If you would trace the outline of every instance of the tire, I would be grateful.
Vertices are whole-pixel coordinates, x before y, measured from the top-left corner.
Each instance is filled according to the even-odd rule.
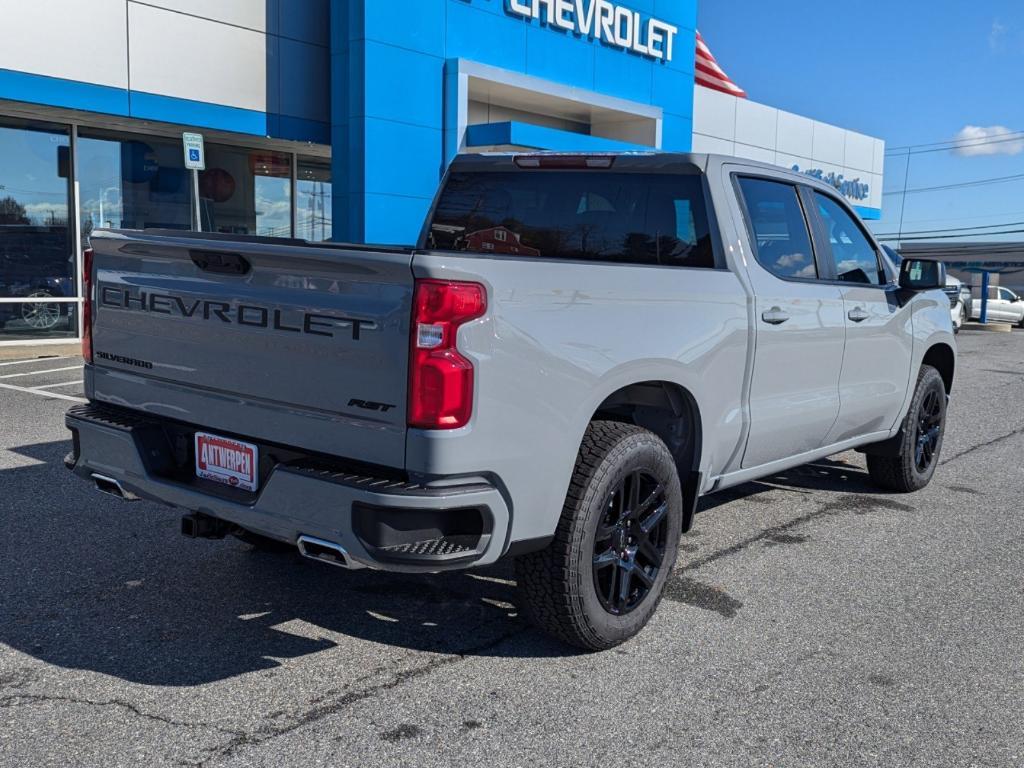
[[[943,440],[946,418],[947,395],[942,377],[934,367],[923,365],[919,373],[912,401],[903,425],[898,455],[893,456],[867,455],[867,465],[870,476],[877,485],[888,490],[905,493],[917,491],[928,485],[937,466]]]
[[[680,482],[674,459],[661,438],[637,426],[609,421],[594,421],[585,432],[554,539],[545,550],[517,557],[515,568],[523,612],[536,626],[566,643],[588,650],[604,650],[620,644],[637,634],[654,614],[676,559],[681,531],[683,502]]]
[[[54,294],[50,290],[41,289],[27,295],[26,299],[36,299],[37,301],[29,302],[21,305],[21,312],[22,320],[28,327],[38,331],[48,331],[56,327],[60,322],[62,315],[59,303],[38,301],[38,299],[53,298]]]

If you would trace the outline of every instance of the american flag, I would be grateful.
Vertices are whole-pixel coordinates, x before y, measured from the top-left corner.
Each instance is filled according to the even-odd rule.
[[[697,83],[706,87],[733,95],[740,98],[746,98],[747,94],[730,79],[719,65],[698,30],[696,37],[696,47],[695,78]]]

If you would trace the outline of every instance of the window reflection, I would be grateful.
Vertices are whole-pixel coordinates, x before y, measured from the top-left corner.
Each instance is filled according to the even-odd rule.
[[[319,161],[300,157],[297,175],[296,232],[297,238],[313,241],[326,241],[332,238],[332,195],[331,172],[329,161]]]
[[[273,151],[244,149],[208,144],[206,162],[207,168],[199,174],[200,198],[204,231],[232,234],[260,235],[274,237],[291,237],[291,155]]]
[[[69,298],[76,296],[75,263],[68,221],[69,199],[69,137],[66,130],[25,123],[0,123],[0,297]],[[6,323],[15,304],[1,308],[0,323]],[[67,321],[67,311],[63,310],[51,327]]]
[[[151,228],[190,229],[192,216],[189,176],[185,168],[180,141],[153,137],[137,137],[83,129],[78,132],[78,173],[82,231],[84,239],[96,228],[123,228],[138,229]]]

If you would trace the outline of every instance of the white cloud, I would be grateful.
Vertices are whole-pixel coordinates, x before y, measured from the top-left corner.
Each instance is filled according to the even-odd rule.
[[[988,40],[991,51],[996,52],[1001,50],[1008,30],[1008,26],[995,19],[992,23]]]
[[[1024,132],[1012,130],[1004,126],[993,126],[985,127],[968,125],[959,131],[955,139],[958,144],[953,150],[954,154],[965,157],[1000,155],[1017,155],[1024,151]]]

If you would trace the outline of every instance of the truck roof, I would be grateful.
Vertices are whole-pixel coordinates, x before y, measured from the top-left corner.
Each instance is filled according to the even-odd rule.
[[[789,176],[795,181],[827,189],[832,189],[829,185],[815,178],[778,165],[741,157],[720,154],[647,151],[605,152],[510,151],[500,151],[469,154],[460,154],[453,160],[449,170],[454,172],[465,171],[507,171],[530,167],[524,161],[548,162],[547,167],[554,170],[560,167],[565,169],[582,168],[578,163],[582,160],[608,161],[608,165],[590,165],[590,169],[658,173],[686,173],[705,172],[713,164],[734,163]]]

